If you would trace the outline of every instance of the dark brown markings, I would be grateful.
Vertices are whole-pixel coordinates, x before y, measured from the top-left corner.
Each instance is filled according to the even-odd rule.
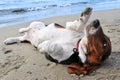
[[[55,22],[55,27],[58,28],[66,28],[62,26],[56,23]]]

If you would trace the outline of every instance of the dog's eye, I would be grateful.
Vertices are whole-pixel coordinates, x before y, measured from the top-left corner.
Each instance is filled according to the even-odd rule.
[[[103,43],[103,47],[106,48],[107,44],[107,42],[104,38]]]
[[[106,47],[107,45],[105,42],[103,46]]]

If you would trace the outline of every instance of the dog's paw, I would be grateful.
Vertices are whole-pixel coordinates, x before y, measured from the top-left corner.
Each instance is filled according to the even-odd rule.
[[[8,38],[2,42],[4,42],[4,44],[8,45],[13,43],[12,38]]]
[[[43,48],[40,44],[38,47],[39,52],[41,53],[45,53],[45,51],[44,46]]]
[[[44,41],[44,42],[38,45],[38,48],[39,52],[43,53],[48,52],[49,42],[50,41]]]
[[[18,43],[21,41],[18,37],[9,37],[11,38],[7,38],[4,42],[4,44],[9,45],[9,44]]]

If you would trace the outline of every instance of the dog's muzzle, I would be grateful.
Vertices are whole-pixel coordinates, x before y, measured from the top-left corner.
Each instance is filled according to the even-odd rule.
[[[93,21],[93,25],[96,29],[97,28],[100,26],[100,23],[98,19],[97,19]]]

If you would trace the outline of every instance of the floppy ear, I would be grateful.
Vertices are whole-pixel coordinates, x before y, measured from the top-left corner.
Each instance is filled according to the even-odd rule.
[[[105,50],[106,48],[105,52],[102,57],[101,61],[104,61],[110,56],[111,52],[111,42],[109,38],[110,37],[108,37],[105,35],[103,43],[104,45]]]
[[[88,73],[86,69],[81,65],[78,63],[74,63],[70,65],[67,67],[67,72],[70,74],[74,74],[78,75],[82,74],[86,75]]]
[[[72,64],[67,67],[67,72],[70,74],[74,74],[79,75],[83,74],[81,75],[86,75],[92,72],[98,68],[100,66],[96,65],[93,65],[88,63],[81,65],[78,63],[74,63]]]

